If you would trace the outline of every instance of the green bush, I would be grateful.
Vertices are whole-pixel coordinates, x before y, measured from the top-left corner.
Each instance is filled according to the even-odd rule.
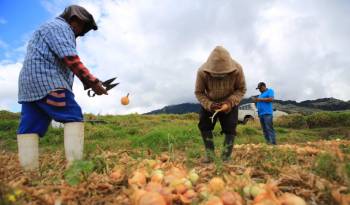
[[[16,120],[0,120],[0,130],[3,131],[16,131],[18,126],[18,121]]]
[[[307,123],[310,128],[331,127],[340,126],[350,126],[350,112],[319,112],[315,113],[306,117],[306,119]]]
[[[291,115],[283,116],[279,117],[275,122],[275,125],[279,127],[292,128],[300,129],[301,128],[307,128],[308,126],[307,122],[306,121],[304,116],[300,114],[289,114]]]
[[[18,113],[14,113],[4,110],[0,110],[0,121],[7,120],[19,120],[20,118],[20,114]]]
[[[242,130],[242,134],[245,135],[251,136],[252,135],[256,135],[260,133],[254,128],[250,127],[243,127]]]

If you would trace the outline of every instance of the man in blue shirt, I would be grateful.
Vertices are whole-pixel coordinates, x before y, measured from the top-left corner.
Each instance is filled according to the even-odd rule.
[[[275,132],[273,126],[273,107],[272,103],[274,98],[274,92],[271,88],[267,88],[265,83],[263,82],[259,82],[257,88],[261,93],[257,98],[253,98],[253,101],[256,102],[259,117],[261,125],[263,130],[264,136],[267,142],[267,143],[271,144],[276,145]]]

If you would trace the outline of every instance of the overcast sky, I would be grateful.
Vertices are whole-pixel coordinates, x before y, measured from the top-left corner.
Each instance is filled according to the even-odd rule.
[[[350,98],[350,0],[279,1],[265,0],[236,1],[232,0],[132,0],[71,1],[61,0],[33,1],[32,5],[23,6],[24,11],[15,11],[19,2],[8,0],[0,0],[0,108],[19,112],[21,107],[17,104],[18,76],[24,58],[26,45],[34,30],[63,11],[66,6],[74,3],[85,7],[94,16],[99,28],[97,31],[92,31],[77,41],[79,54],[82,60],[94,75],[103,80],[117,76],[120,84],[117,88],[110,91],[108,96],[89,98],[84,91],[79,79],[75,78],[74,91],[78,102],[82,107],[84,112],[117,114],[142,113],[161,108],[166,105],[188,102],[197,102],[194,95],[194,87],[197,68],[203,64],[215,46],[222,45],[230,52],[232,57],[243,66],[248,89],[245,98],[259,93],[254,89],[259,81],[265,81],[268,87],[274,88],[277,99],[301,101],[327,97],[332,97],[348,101]],[[120,104],[120,98],[130,92],[130,103],[127,107]],[[13,19],[24,19],[18,23]]]

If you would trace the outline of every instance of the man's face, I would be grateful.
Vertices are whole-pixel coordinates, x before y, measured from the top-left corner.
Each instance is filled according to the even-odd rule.
[[[75,36],[76,38],[80,36],[84,36],[85,32],[85,22],[80,20],[81,19],[75,18],[70,22],[70,24],[75,34]]]
[[[266,87],[264,86],[259,86],[258,88],[261,93],[265,91],[266,89]]]

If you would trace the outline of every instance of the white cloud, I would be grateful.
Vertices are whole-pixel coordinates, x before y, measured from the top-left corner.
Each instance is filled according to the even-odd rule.
[[[292,1],[235,1],[225,0],[221,1],[199,0],[190,1],[154,0],[144,1],[128,0],[103,0],[99,1],[87,0],[81,1],[53,0],[54,1],[42,1],[46,8],[55,16],[63,11],[64,7],[71,3],[83,5],[93,14],[99,27],[98,31],[93,31],[78,41],[78,50],[83,61],[98,78],[105,80],[116,76],[121,84],[111,91],[108,96],[88,98],[82,88],[81,83],[76,80],[75,91],[77,99],[85,112],[121,114],[135,112],[146,112],[166,105],[187,102],[196,102],[193,92],[196,71],[216,45],[224,45],[235,59],[243,65],[248,88],[247,97],[258,93],[255,89],[257,82],[264,81],[276,91],[277,99],[303,100],[327,97],[333,97],[350,101],[350,87],[348,82],[350,75],[347,70],[350,64],[349,51],[350,20],[347,9],[350,5],[347,1],[330,2],[325,0],[304,2]],[[130,106],[120,106],[120,97],[130,92]]]
[[[7,110],[11,110],[18,111],[17,97],[18,85],[18,77],[21,66],[22,66],[21,63],[14,63],[2,61],[0,63],[0,100],[0,110],[4,109]]]

